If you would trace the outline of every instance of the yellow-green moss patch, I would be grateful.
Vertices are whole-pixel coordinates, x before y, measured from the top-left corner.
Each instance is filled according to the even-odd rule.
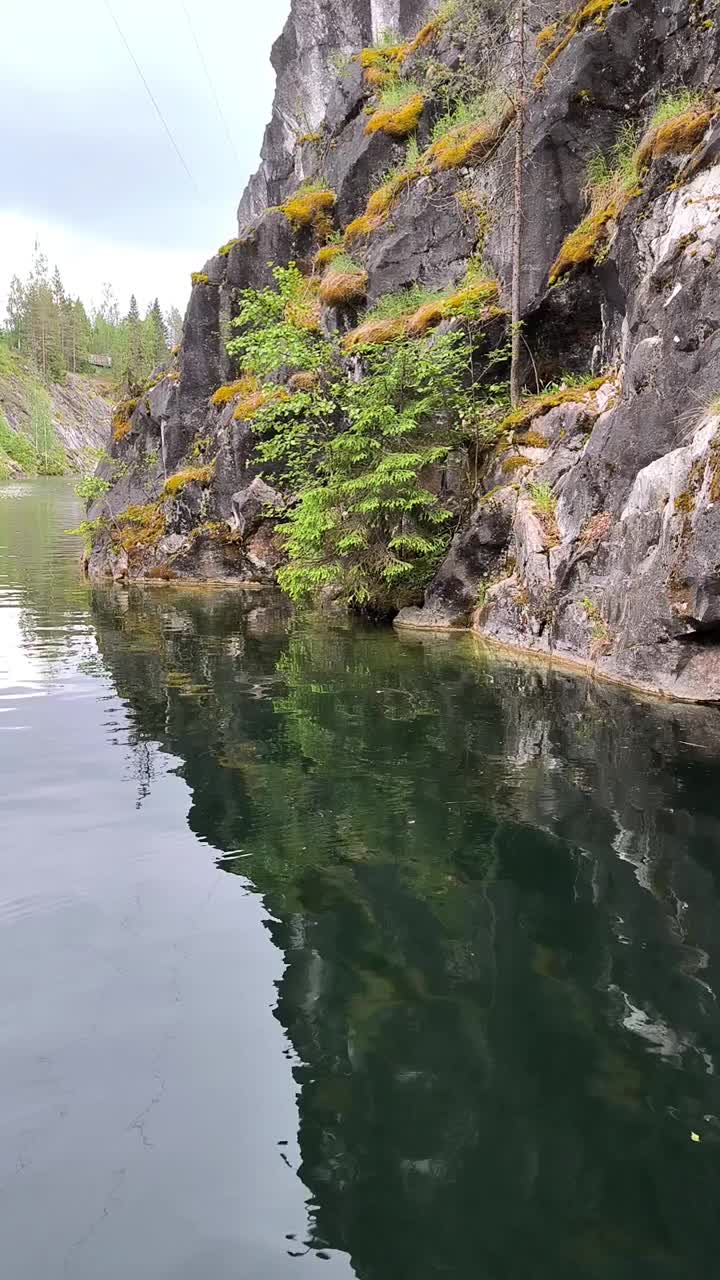
[[[274,401],[280,401],[289,399],[289,393],[284,388],[276,387],[266,387],[251,393],[239,400],[233,414],[234,421],[249,421],[266,405]]]
[[[348,333],[343,340],[343,349],[347,354],[362,346],[380,345],[408,338],[420,338],[442,321],[460,315],[485,323],[504,313],[494,304],[498,296],[498,287],[496,281],[478,278],[476,272],[471,270],[460,288],[451,291],[447,290],[428,295],[421,301],[408,298],[407,310],[402,311],[402,296],[398,302],[398,310],[392,315],[382,314],[382,302],[378,314],[371,314],[356,328]]]
[[[209,284],[209,278],[208,273],[197,271],[191,273],[191,282],[193,286]]]
[[[462,120],[436,137],[422,157],[423,166],[435,171],[444,171],[462,167],[472,167],[481,163],[497,144],[514,118],[515,110],[510,104],[503,111],[479,108],[479,118]]]
[[[578,403],[609,381],[612,375],[606,374],[577,385],[541,394],[527,399],[501,421],[498,428],[498,434],[511,430],[524,430],[535,418],[564,403]]]
[[[196,483],[206,487],[211,483],[215,472],[214,463],[185,470],[174,474],[167,479],[164,486],[164,495],[173,497],[184,489],[189,484]]]
[[[345,230],[344,236],[346,244],[350,244],[354,240],[368,236],[378,229],[386,222],[392,206],[403,190],[407,189],[413,181],[420,176],[421,171],[417,168],[408,168],[395,173],[384,182],[370,196],[364,213],[350,223]]]
[[[370,135],[380,131],[395,139],[404,139],[416,129],[423,111],[425,102],[424,95],[420,92],[415,92],[397,106],[380,106],[370,117],[365,128],[366,134]]]
[[[295,230],[311,226],[325,229],[331,212],[336,204],[336,194],[332,189],[313,186],[308,184],[300,188],[279,208]]]
[[[714,116],[714,112],[702,106],[693,106],[684,112],[659,124],[651,125],[642,138],[637,151],[637,160],[640,168],[647,167],[655,158],[668,154],[682,155],[690,153],[702,139]]]
[[[129,554],[154,544],[164,535],[166,527],[165,514],[161,503],[156,502],[144,505],[134,505],[129,507],[115,518],[115,523],[111,529],[111,538],[114,543],[120,546]]]
[[[222,406],[239,396],[249,394],[258,388],[257,378],[245,376],[235,381],[219,387],[210,398],[210,403],[217,407]]]
[[[536,86],[541,86],[553,64],[575,36],[585,27],[594,21],[598,25],[602,25],[606,14],[618,0],[582,0],[576,9],[555,25],[555,32],[541,43],[548,43],[557,36],[560,36],[536,74],[535,79]],[[542,36],[552,28],[546,28]],[[620,3],[627,3],[627,0],[620,0]]]
[[[137,407],[139,401],[136,397],[135,399],[128,399],[119,403],[114,411],[111,422],[113,441],[118,442],[125,438],[132,430],[132,425],[131,418],[134,411]]]

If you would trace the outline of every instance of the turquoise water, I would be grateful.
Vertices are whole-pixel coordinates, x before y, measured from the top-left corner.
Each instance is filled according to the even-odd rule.
[[[716,999],[720,938],[720,719],[710,710],[639,701],[612,688],[490,657],[470,638],[401,638],[384,629],[289,621],[271,598],[184,588],[94,590],[79,576],[76,543],[61,534],[81,516],[65,480],[0,486],[0,1220],[7,1280],[207,1280],[318,1276],[398,1280],[560,1280],[712,1276],[720,1243],[720,1021]]]

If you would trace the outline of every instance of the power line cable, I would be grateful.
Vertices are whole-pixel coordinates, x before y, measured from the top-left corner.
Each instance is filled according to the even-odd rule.
[[[196,193],[200,198],[200,191],[197,183],[185,160],[154,95],[112,9],[109,0],[105,0],[106,8],[129,55],[168,137],[174,150]]]
[[[206,79],[229,144],[239,167],[242,163],[226,117],[221,104],[212,79],[200,44],[195,31],[185,1],[181,0],[181,5]]]

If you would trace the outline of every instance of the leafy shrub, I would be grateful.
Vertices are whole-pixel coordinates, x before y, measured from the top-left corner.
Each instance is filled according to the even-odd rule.
[[[276,289],[246,290],[241,294],[238,314],[231,325],[239,333],[227,345],[228,352],[240,362],[245,373],[264,378],[284,366],[297,370],[313,370],[321,367],[325,359],[325,346],[319,334],[319,311],[317,297],[317,283],[303,276],[293,262],[286,268],[278,267],[273,271]]]
[[[0,452],[13,462],[28,474],[35,474],[38,469],[38,456],[37,451],[30,437],[21,432],[14,431],[9,425],[4,415],[0,411]]]
[[[110,482],[96,475],[90,474],[82,477],[75,486],[75,491],[78,497],[90,504],[96,501],[107,493],[111,487]]]

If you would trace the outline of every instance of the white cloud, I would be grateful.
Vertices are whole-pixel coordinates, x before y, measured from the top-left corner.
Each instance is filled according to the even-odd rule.
[[[57,262],[67,289],[90,303],[109,280],[124,307],[132,290],[144,306],[157,294],[164,306],[185,305],[190,276],[234,231],[236,205],[247,178],[257,164],[263,128],[269,116],[274,78],[269,62],[270,48],[287,15],[290,0],[184,0],[234,143],[228,140],[179,0],[111,0],[111,5],[200,191],[198,195],[172,147],[102,0],[38,0],[6,7],[0,51],[0,118],[4,120],[3,163],[0,169],[0,305],[3,309],[10,275],[27,273],[36,236],[52,265]]]
[[[199,269],[212,250],[207,248],[169,250],[165,251],[98,238],[62,225],[27,216],[0,212],[0,309],[4,315],[9,278],[14,272],[24,279],[31,267],[35,240],[39,241],[52,269],[57,263],[67,292],[74,296],[80,296],[88,307],[100,299],[102,285],[106,280],[112,284],[122,311],[127,309],[130,293],[135,291],[141,312],[158,296],[165,310],[174,304],[184,311],[190,287],[190,271]]]

